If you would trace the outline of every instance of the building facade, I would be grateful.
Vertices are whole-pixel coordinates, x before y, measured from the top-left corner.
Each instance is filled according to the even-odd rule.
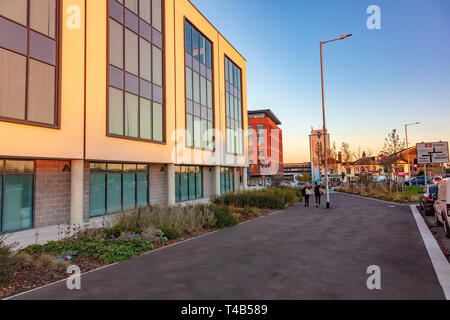
[[[306,174],[310,175],[311,173],[311,163],[307,162],[303,163],[284,163],[283,165],[284,173],[284,177],[285,181],[295,181],[296,177],[298,176],[302,176]]]
[[[273,114],[271,110],[257,110],[253,111],[248,111],[248,144],[249,172],[249,180],[251,185],[256,184],[277,183],[283,181],[283,152],[282,131],[279,127],[281,124],[280,120]]]
[[[239,53],[188,0],[17,0],[0,1],[0,232],[11,232],[66,223],[79,223],[84,220],[152,204],[173,204],[204,199],[247,187],[247,143],[243,132],[247,126],[246,61]]]

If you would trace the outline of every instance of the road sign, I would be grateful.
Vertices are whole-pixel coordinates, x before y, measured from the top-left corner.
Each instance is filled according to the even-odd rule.
[[[448,142],[438,142],[434,143],[421,143],[416,145],[417,151],[417,155],[418,163],[421,164],[445,163],[449,163],[449,155]]]

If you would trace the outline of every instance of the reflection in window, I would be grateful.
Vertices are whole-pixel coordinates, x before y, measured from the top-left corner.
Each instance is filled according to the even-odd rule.
[[[148,205],[149,201],[148,195],[149,193],[149,165],[90,163],[90,216],[93,217],[114,213],[125,210],[129,210]]]
[[[211,51],[212,45],[210,41],[205,37],[192,25],[186,21],[185,26],[186,75],[186,143],[187,147],[192,147],[207,150],[214,150],[213,122],[214,108],[213,99],[212,64]]]
[[[194,200],[203,198],[203,178],[202,167],[196,166],[176,166],[175,183],[175,190],[176,202],[182,202]]]
[[[242,116],[241,83],[241,69],[225,56],[225,66],[226,96],[226,120],[227,128],[226,132],[227,136],[227,153],[243,155],[243,125]]]
[[[29,121],[33,123],[53,126],[57,124],[56,108],[57,62],[57,0],[18,0],[12,1],[0,0],[0,28],[2,32],[0,40],[0,117],[6,120],[16,120]]]
[[[221,171],[221,194],[224,195],[231,192],[234,192],[234,183],[235,185],[234,176],[234,168],[223,168],[222,166]]]
[[[109,0],[109,84],[110,88],[108,109],[109,108],[108,133],[115,136],[124,137],[156,142],[163,142],[165,137],[163,131],[165,129],[164,122],[163,87],[162,14],[161,0]]]
[[[29,161],[0,160],[0,232],[10,232],[28,229],[33,227],[33,203],[34,181],[34,161]]]

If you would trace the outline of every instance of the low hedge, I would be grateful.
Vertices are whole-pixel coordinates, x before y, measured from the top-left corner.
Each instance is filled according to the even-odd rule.
[[[226,195],[213,199],[213,203],[217,205],[225,205],[242,208],[247,207],[255,207],[261,209],[282,209],[291,204],[299,200],[299,195],[301,199],[301,191],[297,192],[294,188],[280,187],[275,187],[262,190],[256,190],[239,192],[226,194]]]
[[[105,263],[118,262],[134,258],[141,253],[154,248],[154,244],[142,239],[134,239],[130,240],[124,239],[109,240],[101,239],[88,238],[86,239],[79,239],[59,241],[51,241],[44,245],[32,245],[22,250],[20,252],[31,254],[46,254],[59,255],[68,251],[77,251],[81,255],[88,255],[101,258]]]
[[[234,213],[233,212],[229,206],[223,205],[212,205],[212,208],[215,214],[216,222],[216,226],[219,230],[220,229],[233,226],[238,224],[239,222],[238,215]]]

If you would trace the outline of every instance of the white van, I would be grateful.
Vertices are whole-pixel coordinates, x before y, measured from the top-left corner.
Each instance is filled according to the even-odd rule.
[[[442,179],[438,184],[438,192],[436,200],[434,205],[435,213],[436,224],[443,225],[446,237],[450,238],[450,219],[449,215],[450,207],[450,178]]]

